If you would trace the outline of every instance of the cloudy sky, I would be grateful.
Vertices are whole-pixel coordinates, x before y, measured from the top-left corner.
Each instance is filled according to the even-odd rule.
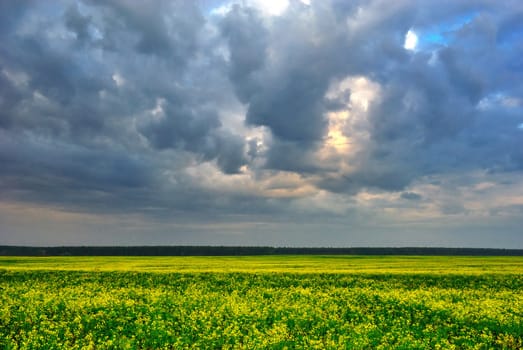
[[[423,246],[523,248],[523,3],[519,0],[398,0],[166,1],[86,0],[32,1],[0,1],[0,244],[61,245],[141,245],[172,244],[307,246]]]

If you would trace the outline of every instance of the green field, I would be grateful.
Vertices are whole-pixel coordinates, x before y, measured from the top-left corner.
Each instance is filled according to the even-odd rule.
[[[267,256],[254,257],[0,257],[0,349],[285,349],[523,349],[523,257],[391,257],[347,256]]]

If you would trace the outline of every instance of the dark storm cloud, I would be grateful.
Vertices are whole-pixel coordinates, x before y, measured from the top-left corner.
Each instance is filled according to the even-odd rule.
[[[311,6],[291,0],[287,10],[272,17],[248,0],[213,13],[218,3],[185,1],[152,1],[148,2],[87,0],[51,2],[3,1],[0,5],[0,179],[3,199],[55,205],[81,211],[137,212],[166,217],[189,217],[210,222],[220,216],[242,221],[247,216],[303,218],[301,198],[321,202],[329,194],[342,201],[363,191],[390,192],[405,207],[434,199],[412,187],[431,176],[477,172],[490,176],[523,171],[523,104],[522,25],[523,7],[519,1],[340,1],[312,1]],[[353,86],[332,96],[327,93],[337,82],[360,77],[373,86],[375,96],[365,110],[357,106],[358,86]],[[351,144],[344,149],[328,145],[331,112],[348,114],[338,130]],[[469,210],[458,200],[435,204],[442,214],[465,215]],[[418,36],[418,45],[410,51],[403,46],[409,29]]]
[[[44,188],[65,187],[74,187],[78,189],[91,189],[110,190],[115,187],[138,187],[146,185],[148,180],[147,164],[136,158],[121,152],[90,149],[57,142],[44,141],[21,135],[4,135],[1,145],[0,158],[6,166],[2,168],[1,175],[12,180],[13,187],[37,184]]]
[[[412,165],[406,160],[395,158],[395,155],[388,154],[386,155],[375,155],[361,163],[359,169],[348,174],[332,176],[325,176],[318,182],[318,186],[329,191],[337,193],[345,193],[350,195],[354,195],[364,189],[379,189],[393,192],[402,190],[412,182],[416,177],[416,172]]]
[[[244,141],[238,136],[228,132],[218,130],[220,123],[218,116],[215,112],[203,109],[191,110],[184,110],[177,106],[173,108],[170,104],[165,104],[164,116],[160,119],[151,121],[140,127],[140,131],[156,149],[162,150],[171,149],[181,149],[193,152],[202,156],[203,160],[208,161],[217,158],[217,164],[223,172],[229,174],[238,173],[240,167],[246,163],[246,158],[244,154]]]
[[[4,165],[0,171],[0,189],[3,201],[26,202],[38,205],[55,207],[67,211],[107,213],[123,212],[127,210],[138,211],[150,204],[149,196],[143,196],[144,190],[153,183],[154,177],[150,169],[150,162],[141,158],[118,150],[96,149],[54,141],[46,140],[40,137],[17,134],[8,136],[3,133],[1,142],[0,161]]]
[[[154,120],[150,121],[139,130],[149,139],[153,146],[159,149],[176,148],[174,147],[190,148],[193,146],[193,142],[203,146],[205,139],[209,132],[220,126],[218,116],[212,111],[198,110],[200,111],[185,110],[177,106],[172,106],[169,102],[164,105],[165,110],[164,115],[160,120]]]
[[[23,95],[19,92],[7,78],[5,75],[0,75],[0,128],[8,128],[13,121],[13,110],[14,108],[22,98]]]
[[[16,24],[16,23],[26,10],[30,2],[29,0],[23,0],[19,1],[2,1],[0,4],[0,36],[6,35],[10,30],[12,26]]]
[[[311,154],[306,151],[310,146],[308,143],[304,143],[289,141],[285,141],[276,139],[270,146],[270,150],[267,155],[266,166],[267,168],[288,171],[295,171],[301,173],[315,173],[321,170],[321,165],[317,164],[316,163]]]
[[[276,138],[285,142],[296,142],[296,148],[309,148],[312,142],[317,141],[322,137],[325,127],[323,99],[328,82],[328,75],[320,75],[323,71],[309,65],[313,57],[307,57],[307,44],[300,45],[301,38],[294,35],[303,36],[307,33],[292,30],[292,24],[282,19],[282,23],[276,24],[281,30],[272,28],[273,32],[262,21],[258,12],[251,8],[246,8],[235,5],[221,23],[222,35],[226,38],[230,53],[230,77],[235,86],[236,94],[241,101],[248,105],[246,120],[248,124],[268,127]],[[277,162],[271,162],[272,167],[282,169]],[[270,39],[272,43],[271,52],[268,52]],[[284,33],[289,25],[291,33]],[[273,40],[284,40],[276,45]],[[274,38],[275,34],[281,38]]]
[[[77,68],[75,64],[69,61],[67,56],[59,52],[54,51],[47,46],[48,42],[43,42],[37,38],[33,37],[27,38],[16,38],[17,46],[13,49],[10,47],[4,51],[3,57],[7,60],[8,68],[13,68],[23,70],[26,74],[30,76],[30,83],[29,92],[39,90],[54,101],[64,105],[69,102],[75,93],[74,79],[76,79]]]
[[[162,56],[171,61],[175,65],[184,65],[197,49],[198,35],[204,20],[195,2],[177,1],[133,2],[117,0],[111,1],[105,1],[92,0],[86,2],[100,7],[104,17],[104,24],[102,28],[103,43],[110,47],[114,45],[119,46],[118,39],[126,36],[115,37],[114,34],[123,34],[127,32],[131,35],[129,39],[136,51],[147,55],[151,54]],[[73,12],[72,22],[76,23]]]
[[[68,29],[76,34],[76,37],[79,42],[84,42],[91,39],[90,26],[92,20],[90,16],[84,16],[79,12],[77,4],[74,4],[67,9],[64,15],[64,21],[67,29]]]
[[[76,191],[96,203],[96,191],[115,192],[132,203],[117,203],[125,207],[133,206],[132,191],[151,206],[157,200],[164,206],[177,206],[175,202],[157,198],[159,172],[183,167],[186,162],[167,164],[161,159],[171,157],[154,151],[182,150],[194,155],[196,162],[215,160],[224,173],[237,173],[245,161],[243,138],[226,130],[222,130],[216,109],[221,96],[215,93],[216,88],[206,80],[191,76],[194,55],[198,51],[204,20],[195,4],[188,2],[162,2],[142,4],[126,2],[66,2],[64,8],[59,3],[21,4],[17,6],[4,6],[11,15],[9,23],[3,23],[1,36],[5,38],[0,45],[0,107],[0,125],[4,130],[5,142],[2,157],[7,164],[1,173],[12,193],[25,189],[24,198],[30,201],[32,196],[58,203],[67,199],[62,187],[70,194]],[[165,114],[159,121],[151,114],[160,101],[165,101]],[[144,136],[152,150],[141,142]],[[43,8],[45,15],[35,16]],[[206,60],[212,63],[215,59],[210,57]],[[143,205],[135,202],[137,209]]]
[[[303,28],[292,28],[304,25],[292,20],[290,15],[272,24],[270,29],[259,17],[259,13],[252,9],[235,6],[227,15],[221,24],[222,32],[227,41],[230,53],[231,66],[230,75],[239,99],[248,105],[246,120],[249,124],[268,127],[276,138],[285,142],[295,142],[297,147],[310,148],[312,143],[321,139],[326,125],[323,115],[324,110],[323,97],[328,84],[329,74],[323,71],[323,67],[313,67],[314,61],[313,52],[308,49],[310,45],[307,33],[303,32]],[[271,43],[270,49],[268,45],[269,39]]]
[[[258,12],[251,8],[245,8],[235,5],[228,15],[224,18],[221,24],[222,35],[226,38],[229,48],[231,64],[229,70],[230,79],[235,83],[237,95],[242,102],[247,103],[258,88],[260,78],[261,79],[259,70],[263,68],[267,54],[266,49],[268,45],[268,32],[264,26]]]

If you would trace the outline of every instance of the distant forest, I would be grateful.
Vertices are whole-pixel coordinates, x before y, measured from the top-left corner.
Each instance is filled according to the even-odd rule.
[[[270,255],[418,255],[441,256],[523,256],[523,249],[500,249],[478,248],[440,248],[418,247],[384,248],[363,247],[343,248],[333,248],[329,247],[317,248],[246,246],[73,246],[51,247],[5,246],[0,246],[0,256],[227,256]]]

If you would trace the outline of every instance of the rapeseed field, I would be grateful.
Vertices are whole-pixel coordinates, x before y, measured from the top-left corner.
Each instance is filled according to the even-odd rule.
[[[372,257],[350,256],[269,256],[265,257],[50,257],[34,258],[0,257],[0,349],[519,349],[523,348],[523,257]]]

